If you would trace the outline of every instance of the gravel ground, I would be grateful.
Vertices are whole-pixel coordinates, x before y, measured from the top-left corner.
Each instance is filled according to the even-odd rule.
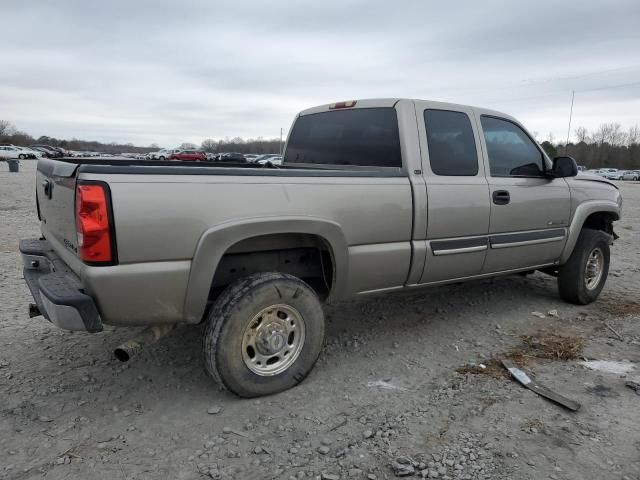
[[[246,401],[220,391],[205,374],[200,353],[201,327],[182,327],[125,365],[112,358],[112,349],[135,331],[112,328],[98,334],[65,332],[26,314],[30,296],[22,278],[17,240],[39,235],[33,195],[35,162],[24,162],[19,175],[0,167],[0,479],[71,478],[157,479],[246,478],[384,479],[402,475],[446,479],[640,479],[640,395],[624,384],[640,376],[640,184],[620,184],[625,199],[624,218],[615,225],[620,238],[613,247],[611,274],[599,301],[584,308],[565,304],[557,296],[555,279],[538,273],[359,299],[327,306],[328,330],[326,347],[310,377],[295,389],[267,398]],[[501,375],[500,369],[476,366],[508,351],[520,353],[528,371],[538,382],[583,404],[578,413],[565,410]],[[550,333],[572,341],[579,352],[575,360],[540,359],[529,343]],[[590,370],[580,363],[583,359],[627,362],[627,374]]]

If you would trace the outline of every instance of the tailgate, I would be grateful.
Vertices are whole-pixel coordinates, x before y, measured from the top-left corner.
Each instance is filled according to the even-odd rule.
[[[80,263],[78,259],[78,246],[75,222],[75,197],[76,171],[79,165],[57,160],[44,158],[39,160],[36,175],[36,190],[42,233],[49,241],[54,249],[77,274],[79,274]]]

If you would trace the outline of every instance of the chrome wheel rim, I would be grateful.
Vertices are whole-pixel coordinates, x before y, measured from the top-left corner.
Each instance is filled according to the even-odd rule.
[[[301,314],[291,306],[283,304],[276,304],[263,309],[252,318],[245,329],[242,339],[242,355],[245,365],[254,373],[261,376],[271,376],[279,374],[285,371],[295,362],[303,348],[305,339],[305,325]]]
[[[597,287],[603,275],[604,259],[604,254],[600,248],[594,248],[589,255],[587,261],[584,274],[585,285],[587,289],[592,290]]]

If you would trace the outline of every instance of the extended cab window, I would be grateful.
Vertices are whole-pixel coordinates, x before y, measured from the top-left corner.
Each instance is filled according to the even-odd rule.
[[[397,116],[394,108],[363,108],[361,109],[339,110],[306,115],[299,117],[295,122],[287,144],[284,161],[288,163],[298,163],[351,166],[386,167],[401,167],[402,165]]]
[[[467,115],[461,112],[438,110],[425,110],[424,113],[431,169],[435,175],[464,176],[475,176],[478,172],[478,159],[474,136],[470,121]]]
[[[491,175],[496,177],[515,176],[544,176],[544,162],[542,153],[526,133],[517,125],[509,121],[487,116],[482,116],[481,121],[488,153]]]

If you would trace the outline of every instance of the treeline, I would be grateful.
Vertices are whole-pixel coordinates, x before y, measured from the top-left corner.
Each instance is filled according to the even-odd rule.
[[[8,121],[0,120],[0,143],[7,143],[20,146],[27,146],[37,144],[43,144],[62,148],[74,151],[89,151],[113,154],[128,153],[146,153],[159,150],[159,146],[155,144],[145,147],[135,146],[130,143],[125,144],[113,143],[104,143],[96,141],[89,141],[74,139],[68,140],[45,136],[35,138],[28,134],[18,130]],[[184,143],[175,147],[183,149],[197,149],[211,153],[232,152],[262,154],[267,153],[280,153],[280,141],[276,139],[268,140],[261,138],[245,140],[239,137],[218,140],[208,139],[203,141],[200,146],[190,143]]]
[[[0,143],[7,143],[19,146],[27,146],[37,144],[49,145],[75,151],[89,151],[114,154],[125,153],[146,153],[158,150],[158,145],[152,145],[148,147],[137,147],[130,143],[125,144],[111,143],[104,143],[96,141],[89,141],[74,139],[68,140],[45,136],[35,138],[28,134],[18,130],[9,122],[4,120],[0,120]]]
[[[567,155],[575,158],[578,164],[590,168],[615,168],[631,170],[640,169],[640,128],[636,125],[624,131],[619,123],[607,123],[601,125],[598,129],[592,132],[583,127],[578,127],[574,132],[577,142],[559,143],[553,141],[553,136],[540,144],[551,158],[560,155]]]

